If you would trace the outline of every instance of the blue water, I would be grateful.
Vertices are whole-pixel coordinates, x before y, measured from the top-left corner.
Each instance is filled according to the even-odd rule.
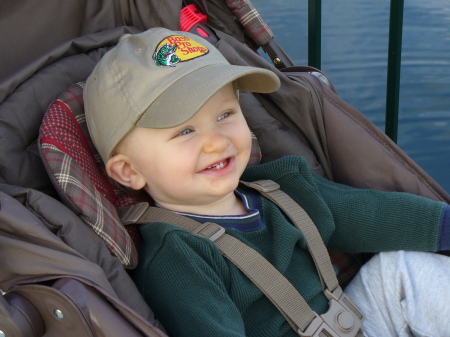
[[[398,145],[450,193],[450,0],[407,0],[404,6],[402,59],[400,96]],[[390,2],[386,0],[375,1],[371,0],[346,1],[342,0],[322,0],[322,69],[333,82],[340,96],[359,110],[384,131],[385,115],[389,14]],[[307,64],[307,0],[252,0],[255,6],[274,33],[276,39],[298,66]]]

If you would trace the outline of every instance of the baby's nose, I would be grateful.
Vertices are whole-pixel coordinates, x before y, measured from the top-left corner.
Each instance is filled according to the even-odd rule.
[[[212,131],[208,133],[208,134],[203,145],[203,150],[205,153],[222,152],[228,147],[229,143],[229,139],[223,134],[219,132]]]

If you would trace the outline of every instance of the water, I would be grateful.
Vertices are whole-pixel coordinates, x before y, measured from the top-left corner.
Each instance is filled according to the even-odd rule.
[[[402,58],[399,117],[398,145],[450,193],[450,2],[446,0],[407,0],[404,5]],[[359,110],[380,128],[384,130],[385,116],[389,14],[390,2],[386,0],[375,1],[369,0],[348,1],[342,0],[322,0],[322,69],[333,82],[340,96]],[[297,65],[307,64],[307,0],[254,0],[252,1],[274,33],[275,38]]]

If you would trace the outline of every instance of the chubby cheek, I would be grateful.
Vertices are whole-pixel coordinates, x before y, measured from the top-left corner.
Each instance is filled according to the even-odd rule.
[[[174,190],[179,192],[181,185],[190,181],[195,170],[193,163],[194,156],[187,151],[180,151],[167,156],[168,152],[155,157],[153,163],[148,165],[152,167],[147,171],[151,173],[151,176],[147,176],[147,182],[150,190],[165,190],[170,191]]]
[[[245,160],[247,165],[249,159],[251,154],[252,148],[252,139],[250,131],[248,127],[246,127],[241,133],[240,153],[242,154],[243,160]]]
[[[168,202],[174,198],[183,188],[182,183],[184,183],[180,176],[179,172],[175,172],[174,167],[177,165],[173,165],[173,167],[165,172],[158,171],[154,171],[154,176],[147,178],[147,183],[145,189],[150,196],[157,202]]]

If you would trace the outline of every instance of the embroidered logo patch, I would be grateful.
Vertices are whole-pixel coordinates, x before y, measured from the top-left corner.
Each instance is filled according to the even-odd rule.
[[[190,60],[204,55],[209,52],[208,48],[197,42],[187,37],[179,35],[174,35],[167,37],[159,43],[152,57],[157,66],[170,66],[175,67],[177,63]]]

